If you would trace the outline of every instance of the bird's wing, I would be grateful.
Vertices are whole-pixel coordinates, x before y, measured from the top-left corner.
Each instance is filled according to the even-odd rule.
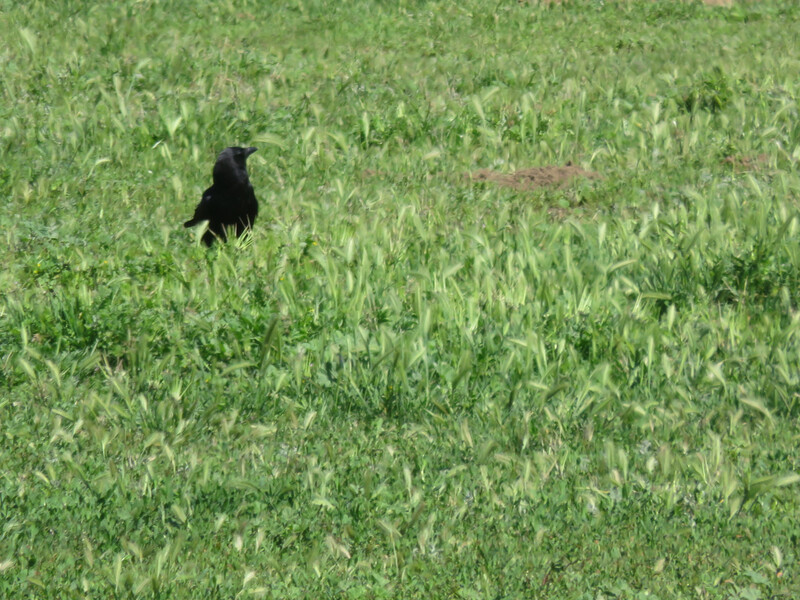
[[[202,221],[210,219],[213,213],[214,195],[211,187],[205,191],[201,200],[196,208],[192,219],[184,223],[184,227],[191,227]]]

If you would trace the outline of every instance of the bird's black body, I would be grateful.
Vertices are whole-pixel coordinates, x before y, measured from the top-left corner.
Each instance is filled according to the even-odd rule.
[[[211,246],[217,237],[222,241],[227,241],[227,228],[234,227],[237,237],[252,226],[258,213],[258,204],[246,168],[246,160],[257,148],[228,147],[219,154],[213,170],[213,185],[206,190],[191,219],[184,223],[184,227],[191,227],[203,221],[208,220],[208,229],[204,234],[202,239],[207,246]]]

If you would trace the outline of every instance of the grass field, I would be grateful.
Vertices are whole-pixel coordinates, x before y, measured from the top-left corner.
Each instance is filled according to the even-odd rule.
[[[800,598],[800,4],[792,0],[736,3],[731,9],[677,1],[575,1],[549,7],[532,2],[225,1],[1,2],[0,7],[0,190],[0,592],[1,598],[690,599]],[[208,250],[182,225],[209,184],[215,155],[227,145],[258,146],[248,168],[262,208],[252,236]],[[570,164],[597,175],[541,187],[507,185],[520,170]]]

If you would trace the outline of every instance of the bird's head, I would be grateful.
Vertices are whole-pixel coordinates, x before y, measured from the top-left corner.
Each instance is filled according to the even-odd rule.
[[[218,178],[225,179],[232,177],[236,177],[235,173],[243,173],[246,178],[246,159],[258,149],[254,147],[245,148],[241,147],[228,147],[219,154],[213,172],[215,182]]]

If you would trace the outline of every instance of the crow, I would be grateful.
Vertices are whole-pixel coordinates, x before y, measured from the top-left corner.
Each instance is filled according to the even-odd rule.
[[[257,150],[256,148],[228,147],[219,154],[213,169],[213,185],[204,192],[192,218],[184,223],[185,228],[191,227],[203,221],[208,221],[208,228],[201,239],[209,248],[217,237],[224,242],[227,238],[227,228],[235,227],[236,237],[240,236],[253,225],[258,212],[258,204],[246,168],[246,158]]]

